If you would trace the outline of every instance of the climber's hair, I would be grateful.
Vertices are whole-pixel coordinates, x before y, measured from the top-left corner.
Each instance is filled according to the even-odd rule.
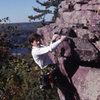
[[[31,43],[35,40],[40,40],[41,38],[42,37],[38,34],[32,33],[33,34],[29,35],[29,42]]]

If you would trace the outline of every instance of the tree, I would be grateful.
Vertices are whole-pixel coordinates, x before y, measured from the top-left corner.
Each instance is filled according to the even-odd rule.
[[[37,3],[46,8],[43,10],[39,8],[33,7],[33,10],[38,13],[40,14],[34,16],[32,15],[27,17],[31,20],[40,19],[38,20],[42,19],[42,21],[40,21],[44,24],[46,21],[45,16],[48,14],[52,14],[53,16],[52,15],[52,20],[49,22],[55,22],[55,20],[59,15],[58,11],[59,5],[62,0],[48,0],[44,2],[40,2],[39,0],[36,0]],[[49,8],[53,7],[52,8],[52,9]]]
[[[58,96],[56,92],[56,89],[45,91],[41,91],[43,90],[39,89],[38,82],[38,77],[40,74],[40,70],[36,65],[34,62],[32,56],[31,58],[29,54],[27,54],[23,57],[22,55],[22,57],[15,55],[17,56],[13,56],[10,51],[12,49],[13,45],[13,38],[11,41],[11,37],[16,36],[15,33],[17,27],[6,23],[7,22],[8,22],[6,18],[2,18],[4,19],[0,19],[1,20],[0,25],[0,100],[45,100],[58,100]],[[26,47],[29,48],[31,47]],[[23,34],[22,32],[21,34]]]

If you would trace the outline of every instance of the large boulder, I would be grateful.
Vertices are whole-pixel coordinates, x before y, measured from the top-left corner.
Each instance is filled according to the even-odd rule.
[[[51,37],[52,39],[53,34],[66,35],[67,35],[67,39],[57,48],[57,50],[49,54],[49,55],[54,62],[55,63],[59,62],[59,68],[61,68],[61,72],[65,75],[64,71],[63,71],[61,66],[65,66],[66,68],[67,74],[68,72],[69,77],[71,77],[73,84],[75,87],[79,95],[81,100],[100,100],[100,83],[99,85],[100,79],[99,77],[100,73],[100,28],[100,0],[65,0],[61,2],[59,11],[60,15],[60,17],[56,19],[56,22],[49,25],[43,26],[45,27],[38,28],[37,33],[42,35],[43,37],[43,41],[45,45],[49,45],[50,43]],[[65,100],[65,96],[61,97],[62,95],[61,91],[59,90],[58,92],[61,100]]]

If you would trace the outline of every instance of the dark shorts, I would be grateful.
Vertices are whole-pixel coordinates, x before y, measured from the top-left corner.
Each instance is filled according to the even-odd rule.
[[[56,65],[55,64],[51,64],[49,65],[45,68],[40,70],[41,71],[40,74],[40,79],[39,83],[40,85],[40,89],[49,89],[54,87],[56,77],[55,73],[56,69]]]

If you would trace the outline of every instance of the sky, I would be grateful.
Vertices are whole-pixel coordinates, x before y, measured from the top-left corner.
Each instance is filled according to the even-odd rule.
[[[0,19],[7,17],[9,17],[10,21],[10,23],[18,23],[25,22],[29,22],[28,16],[33,15],[33,16],[37,14],[33,9],[33,7],[37,7],[42,9],[40,5],[35,2],[35,0],[0,0]],[[47,19],[51,19],[49,17],[51,16],[47,16]],[[42,1],[47,1],[45,0],[39,0]],[[36,20],[34,21],[38,21],[40,20]]]

